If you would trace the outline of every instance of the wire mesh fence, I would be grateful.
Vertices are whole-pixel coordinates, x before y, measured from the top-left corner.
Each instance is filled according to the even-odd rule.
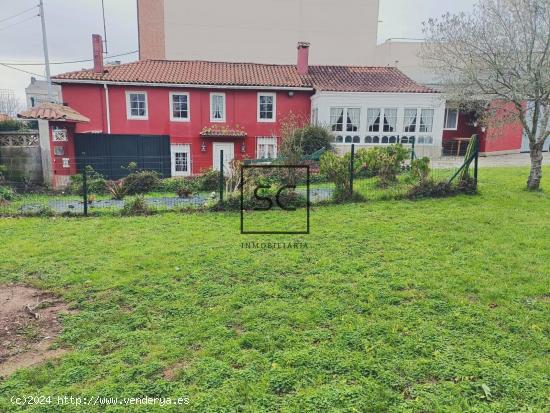
[[[335,151],[319,151],[318,156],[303,157],[294,163],[284,159],[272,160],[231,160],[231,154],[222,153],[196,155],[192,158],[186,150],[165,156],[125,156],[93,157],[82,154],[76,156],[73,163],[54,165],[56,188],[50,188],[25,175],[25,171],[17,168],[24,161],[14,157],[0,160],[0,215],[135,215],[174,210],[195,210],[225,205],[235,210],[265,207],[270,201],[276,208],[283,209],[287,204],[293,207],[351,200],[360,201],[404,198],[421,182],[449,182],[470,177],[477,180],[477,139],[473,139],[462,152],[448,153],[434,151],[434,147],[419,145],[392,145],[369,148],[357,148],[352,144],[349,152],[339,154]],[[261,165],[275,168],[247,168]]]

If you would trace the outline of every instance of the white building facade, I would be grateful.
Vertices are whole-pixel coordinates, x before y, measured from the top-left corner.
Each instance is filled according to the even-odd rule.
[[[445,102],[439,93],[377,93],[319,92],[312,97],[312,122],[328,126],[334,136],[334,144],[342,154],[350,150],[351,144],[355,144],[356,149],[395,143],[410,144],[414,141],[418,153],[435,159],[442,155],[442,140],[445,111]]]

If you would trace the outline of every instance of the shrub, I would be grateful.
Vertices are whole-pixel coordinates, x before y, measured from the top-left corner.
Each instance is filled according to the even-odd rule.
[[[411,164],[411,174],[414,179],[418,181],[423,182],[427,180],[429,176],[430,172],[430,160],[427,156],[422,158],[413,160]]]
[[[134,194],[144,194],[152,191],[157,188],[160,184],[160,175],[158,172],[149,170],[142,170],[138,171],[131,172],[128,176],[124,178],[124,185],[126,189],[126,193],[131,195]]]
[[[107,183],[105,179],[101,174],[97,172],[90,166],[86,166],[87,178],[88,193],[103,194],[107,192]],[[82,174],[77,174],[70,177],[69,191],[74,194],[83,195],[83,178]]]
[[[11,201],[15,198],[15,194],[11,188],[6,186],[0,186],[0,202],[7,201]]]
[[[310,155],[321,149],[331,150],[332,135],[328,129],[324,127],[315,125],[307,125],[302,128],[295,130],[292,136],[295,145],[301,149],[301,155]]]
[[[14,119],[6,119],[8,120],[0,121],[0,131],[17,131],[21,130],[28,129],[26,122]]]
[[[377,175],[379,178],[379,185],[382,187],[386,187],[393,183],[397,182],[397,175],[401,172],[403,162],[409,157],[409,151],[400,144],[397,144],[384,147],[377,147],[367,150],[362,157],[362,161],[365,162],[365,167],[369,170],[372,175]]]
[[[458,194],[477,194],[477,188],[474,179],[470,178],[455,183],[451,183],[447,181],[436,181],[432,179],[429,179],[422,181],[410,188],[408,192],[407,197],[411,199],[426,198],[431,197],[433,198],[450,196]]]
[[[198,184],[198,189],[202,191],[213,191],[218,189],[219,185],[219,172],[209,168],[201,171],[201,175],[197,178]]]
[[[111,181],[107,182],[107,188],[109,192],[111,195],[112,199],[117,200],[123,200],[127,193],[126,186],[124,180],[120,180],[116,181]]]
[[[279,198],[281,204],[287,208],[293,208],[298,209],[307,206],[307,200],[305,196],[300,193],[293,191],[283,191]],[[241,208],[241,198],[240,193],[235,193],[226,194],[227,195],[222,202],[217,202],[211,205],[210,209],[216,211],[239,211]],[[243,202],[243,208],[246,210],[253,210],[257,208],[264,208],[268,206],[269,201],[256,198],[252,192],[244,193]],[[272,201],[272,209],[280,209],[275,199],[277,189],[274,187],[270,189],[265,189],[258,191],[258,196],[263,197],[269,197]]]
[[[320,162],[320,173],[328,178],[327,179],[335,184],[336,188],[333,195],[336,202],[343,202],[353,198],[353,194],[351,194],[350,179],[350,167],[351,153],[340,156],[333,152],[327,152],[322,155]],[[361,149],[357,154],[357,159],[354,163],[354,174],[356,174],[364,168],[364,160],[362,160],[366,155],[367,151]]]
[[[194,180],[190,179],[180,179],[178,183],[178,185],[175,191],[179,198],[187,198],[191,196],[197,190],[196,183]]]
[[[153,211],[151,209],[147,204],[143,196],[138,196],[133,199],[125,203],[125,204],[121,212],[122,216],[143,216],[152,214]]]
[[[407,197],[411,199],[427,198],[432,197],[445,197],[454,194],[453,186],[449,182],[445,181],[425,180],[427,181],[422,181],[415,185],[410,188],[408,192]]]

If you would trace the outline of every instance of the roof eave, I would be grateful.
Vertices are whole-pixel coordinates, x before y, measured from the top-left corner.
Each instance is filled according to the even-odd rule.
[[[52,82],[59,84],[92,84],[103,85],[126,86],[149,87],[162,87],[185,88],[208,89],[233,89],[256,90],[273,90],[296,91],[314,91],[313,87],[278,86],[254,85],[227,85],[180,83],[167,83],[145,82],[114,81],[110,80],[71,79],[66,79],[52,78]]]

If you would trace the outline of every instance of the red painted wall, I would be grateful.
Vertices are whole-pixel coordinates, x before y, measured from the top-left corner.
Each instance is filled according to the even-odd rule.
[[[111,134],[137,134],[170,135],[172,144],[191,144],[192,173],[199,173],[202,169],[212,167],[212,142],[235,142],[234,155],[240,159],[244,155],[250,158],[256,157],[256,137],[279,135],[279,121],[291,112],[309,118],[311,104],[310,100],[311,92],[294,92],[294,96],[289,96],[287,91],[277,92],[276,103],[276,122],[257,122],[257,90],[222,90],[149,87],[109,86],[109,98]],[[105,104],[105,92],[102,85],[89,85],[63,84],[62,89],[64,103],[91,119],[89,123],[77,124],[76,133],[93,132],[107,133],[107,126]],[[246,147],[246,154],[241,153],[242,139],[214,138],[203,139],[199,136],[203,127],[212,125],[227,125],[231,127],[240,126],[248,133],[244,140]],[[126,113],[126,91],[141,91],[147,93],[148,107],[148,120],[128,120]],[[170,105],[169,92],[187,92],[190,96],[190,122],[170,122]],[[222,92],[226,94],[226,123],[210,123],[210,92]],[[206,142],[207,152],[201,152],[201,143]]]
[[[500,101],[496,101],[492,103],[495,113],[494,118],[487,129],[485,139],[481,140],[480,152],[484,153],[488,153],[504,151],[519,152],[521,148],[523,131],[522,125],[515,117],[516,110],[512,103],[504,103]]]
[[[74,175],[76,172],[76,163],[74,149],[74,140],[73,136],[74,128],[74,123],[60,122],[50,122],[49,126],[52,166],[54,176],[65,176]],[[67,129],[67,141],[53,141],[53,130],[56,128]],[[63,155],[55,155],[55,147],[62,147],[64,152]],[[63,166],[63,158],[69,158],[69,167],[67,168]]]
[[[490,126],[483,132],[481,127],[475,127],[472,125],[474,120],[472,114],[465,112],[460,112],[457,128],[457,130],[446,130],[442,133],[444,142],[460,137],[470,137],[476,133],[480,138],[480,152],[489,154],[503,151],[508,152],[519,152],[521,147],[523,130],[520,122],[512,119],[503,120],[505,111],[509,117],[510,111],[514,111],[514,106],[510,103],[504,103],[495,101],[492,108],[495,112],[495,119],[489,122]]]

